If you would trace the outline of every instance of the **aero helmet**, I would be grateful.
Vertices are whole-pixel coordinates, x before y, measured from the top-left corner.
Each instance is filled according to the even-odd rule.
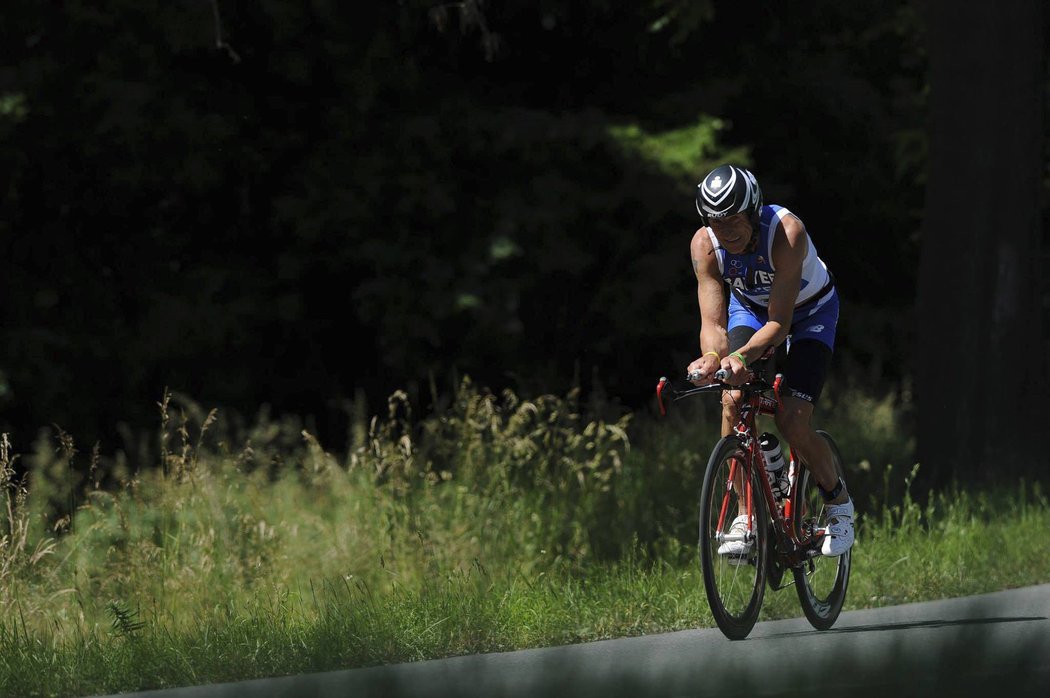
[[[704,225],[708,227],[711,218],[721,218],[743,212],[748,214],[753,229],[758,229],[759,215],[762,204],[762,196],[760,188],[754,175],[746,169],[724,163],[707,174],[697,186],[696,197],[696,206]]]

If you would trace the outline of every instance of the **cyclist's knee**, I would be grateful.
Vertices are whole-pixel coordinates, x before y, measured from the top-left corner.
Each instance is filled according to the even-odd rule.
[[[741,391],[727,391],[722,392],[721,400],[723,415],[736,420],[739,410],[739,406],[742,396]]]
[[[776,425],[782,436],[790,442],[797,441],[812,431],[810,420],[813,410],[812,405],[800,400],[784,400],[775,416]]]

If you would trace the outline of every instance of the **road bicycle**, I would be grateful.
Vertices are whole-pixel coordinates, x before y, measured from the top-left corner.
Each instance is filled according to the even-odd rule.
[[[804,614],[814,628],[827,631],[836,622],[845,600],[851,570],[851,550],[837,557],[823,557],[820,550],[824,536],[825,504],[814,477],[792,448],[787,466],[790,485],[786,497],[779,499],[774,495],[760,451],[756,420],[759,415],[774,415],[779,405],[780,373],[771,384],[755,369],[745,384],[731,388],[721,382],[729,375],[720,369],[715,375],[716,383],[699,387],[687,382],[679,385],[661,377],[656,390],[661,414],[666,414],[667,404],[694,396],[732,390],[740,391],[739,418],[731,434],[720,439],[710,455],[700,495],[699,516],[699,553],[707,597],[718,627],[730,640],[742,640],[750,633],[760,613],[766,586],[775,591],[794,584]],[[817,432],[829,445],[838,475],[842,476],[842,457],[833,439],[826,431]],[[750,545],[743,554],[718,554],[718,548],[733,541]],[[729,529],[735,517],[747,513],[747,533],[731,533]],[[788,569],[792,574],[788,581],[783,580]]]

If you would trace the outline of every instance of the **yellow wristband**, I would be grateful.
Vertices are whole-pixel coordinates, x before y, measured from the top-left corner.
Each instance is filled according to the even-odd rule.
[[[708,351],[703,354],[703,356],[707,356],[709,354],[713,355],[717,358],[715,359],[721,361],[721,359],[720,355],[717,352],[713,351]]]
[[[729,356],[736,357],[743,365],[745,369],[747,366],[747,362],[745,358],[738,350],[729,354]]]

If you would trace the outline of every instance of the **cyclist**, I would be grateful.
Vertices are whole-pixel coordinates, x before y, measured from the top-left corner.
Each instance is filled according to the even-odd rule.
[[[775,417],[777,428],[811,470],[827,506],[826,534],[821,553],[827,556],[841,556],[854,542],[854,507],[842,479],[836,474],[829,445],[811,427],[811,416],[820,395],[834,346],[839,304],[833,278],[818,254],[801,220],[781,205],[763,205],[761,191],[755,176],[746,169],[728,164],[714,168],[696,187],[696,205],[703,225],[693,236],[690,246],[701,316],[700,357],[688,365],[687,373],[698,372],[697,386],[714,382],[713,374],[721,367],[730,373],[725,382],[732,386],[745,382],[748,365],[766,355],[767,351],[787,342],[786,365],[782,366],[781,402]],[[724,391],[722,399],[722,435],[731,434],[736,420],[740,391]],[[717,552],[738,559],[749,551],[749,543],[734,541],[723,544]],[[730,533],[746,533],[748,521],[743,513],[733,521]],[[722,286],[729,285],[728,303]]]

